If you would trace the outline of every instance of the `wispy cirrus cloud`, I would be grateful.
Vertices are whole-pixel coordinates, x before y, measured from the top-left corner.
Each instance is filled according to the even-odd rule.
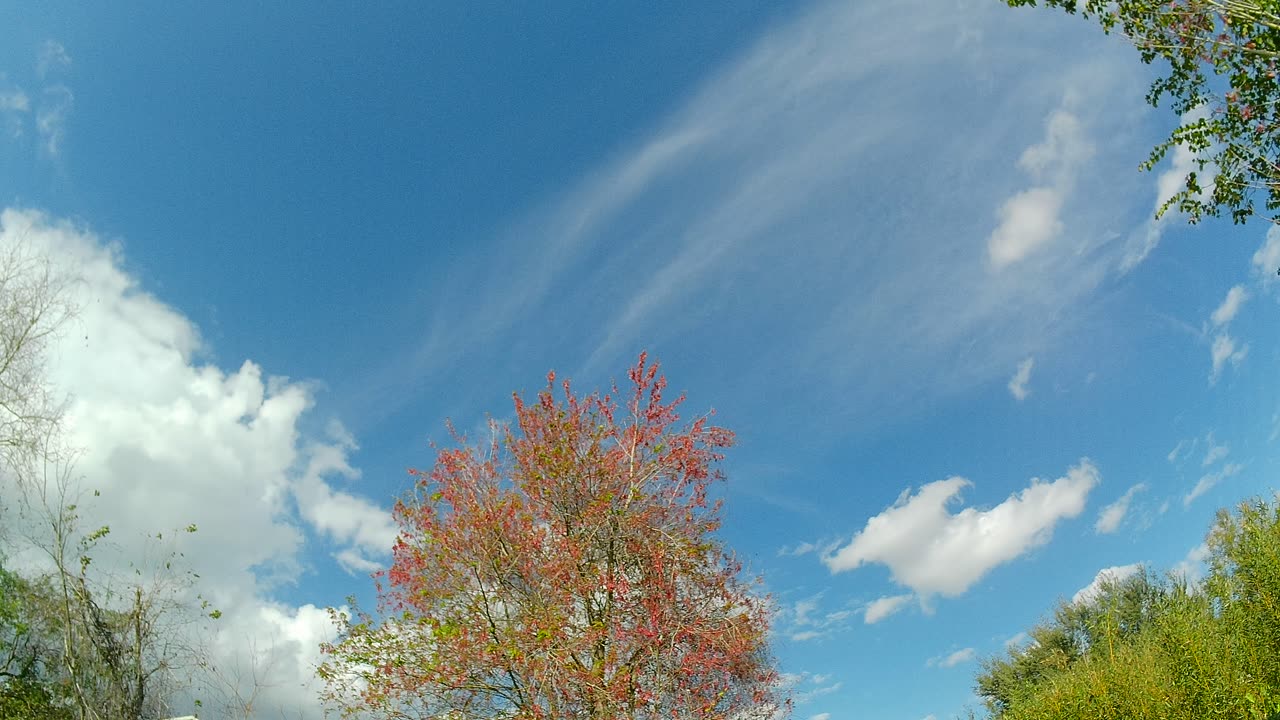
[[[1211,314],[1209,328],[1214,334],[1210,349],[1212,368],[1209,380],[1211,385],[1218,380],[1226,364],[1239,365],[1246,357],[1249,349],[1248,344],[1239,345],[1229,332],[1229,325],[1249,296],[1243,285],[1235,285],[1229,289],[1223,300]]]
[[[1190,492],[1183,497],[1183,505],[1188,506],[1198,498],[1227,479],[1237,474],[1243,469],[1243,465],[1236,463],[1229,463],[1218,470],[1202,475]]]
[[[806,555],[820,549],[817,544],[810,542],[802,542],[792,546],[785,546],[778,549],[777,554],[778,557],[798,557]]]
[[[864,611],[864,623],[869,624],[875,624],[905,608],[915,596],[909,593],[898,595],[881,597],[867,604]]]
[[[405,402],[404,378],[419,384],[474,349],[498,342],[520,326],[525,337],[542,329],[553,335],[566,317],[595,338],[557,351],[586,359],[576,377],[606,373],[641,346],[655,348],[680,339],[686,348],[739,346],[767,334],[778,352],[726,356],[726,371],[742,382],[770,382],[785,397],[789,378],[820,373],[828,383],[831,410],[871,424],[885,419],[865,408],[909,412],[926,398],[989,382],[1047,343],[1074,330],[1065,309],[1083,301],[1116,269],[1122,246],[1106,227],[1124,194],[1098,188],[1137,184],[1131,165],[1113,153],[1142,105],[1132,99],[1143,80],[1117,48],[1099,43],[1086,61],[1065,64],[1024,58],[1028,75],[1014,87],[992,82],[962,94],[940,80],[939,69],[962,67],[976,77],[999,76],[1009,53],[1042,27],[971,1],[946,6],[912,0],[900,4],[821,2],[774,27],[711,73],[635,142],[546,204],[512,220],[480,266],[442,278],[444,295],[457,291],[482,298],[464,313],[425,313],[420,347],[377,372],[367,402]],[[930,131],[938,102],[947,103],[950,132]],[[890,34],[878,30],[910,21],[912,33]],[[957,40],[956,26],[978,29]]]
[[[25,118],[30,110],[31,104],[29,96],[20,88],[11,86],[0,90],[0,115],[9,135],[14,139],[22,137]],[[4,83],[4,76],[0,74],[0,83]]]
[[[976,651],[973,647],[968,647],[945,654],[933,657],[926,661],[926,667],[951,668],[964,663],[972,662],[976,657]]]
[[[1136,494],[1146,489],[1146,485],[1141,482],[1130,487],[1122,496],[1112,503],[1106,506],[1100,511],[1094,527],[1097,534],[1109,534],[1117,531],[1127,514],[1131,503]]]
[[[1227,457],[1230,452],[1229,446],[1224,443],[1220,444],[1215,442],[1214,434],[1212,432],[1208,434],[1206,441],[1209,447],[1201,463],[1201,467],[1207,467]]]
[[[19,139],[24,136],[29,117],[34,119],[34,125],[42,149],[51,158],[58,157],[64,145],[68,123],[74,104],[74,95],[67,83],[51,79],[70,68],[72,60],[65,47],[57,41],[48,40],[40,48],[35,61],[36,77],[41,90],[31,93],[8,82],[6,73],[0,72],[0,115],[12,139]]]
[[[68,120],[74,105],[74,94],[66,85],[57,84],[45,88],[41,95],[36,110],[36,127],[44,148],[50,156],[56,157],[60,155],[66,134]]]
[[[1214,327],[1220,327],[1232,321],[1249,296],[1243,285],[1234,285],[1228,292],[1224,299],[1211,315],[1210,319]]]
[[[38,79],[45,80],[49,75],[63,71],[70,67],[72,63],[72,59],[63,44],[50,38],[42,44],[37,56],[36,65]]]
[[[1015,373],[1008,383],[1008,388],[1013,397],[1019,401],[1025,400],[1030,394],[1029,384],[1034,364],[1034,357],[1028,357],[1019,364]]]
[[[780,634],[793,642],[805,642],[826,637],[847,628],[849,619],[854,613],[850,610],[842,610],[828,611],[821,609],[823,593],[817,593],[781,607],[778,614],[779,623],[777,629]]]

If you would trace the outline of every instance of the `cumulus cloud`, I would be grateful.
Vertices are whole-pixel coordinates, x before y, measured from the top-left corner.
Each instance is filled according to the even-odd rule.
[[[974,648],[969,647],[943,655],[937,656],[926,661],[926,666],[931,667],[950,668],[965,663],[973,661],[976,657],[976,652]]]
[[[1210,554],[1207,544],[1201,543],[1190,550],[1184,559],[1175,566],[1172,572],[1192,584],[1198,583],[1203,577],[1205,564]]]
[[[935,595],[956,596],[965,592],[992,569],[1048,542],[1058,521],[1076,517],[1083,511],[1088,494],[1099,482],[1099,472],[1087,458],[1053,482],[1034,478],[1030,485],[987,511],[970,507],[953,514],[947,509],[971,483],[960,476],[927,484],[913,495],[906,490],[893,506],[868,520],[865,526],[847,545],[822,558],[832,573],[853,570],[869,562],[887,565],[895,582],[922,596]]]
[[[1143,565],[1139,563],[1129,565],[1108,567],[1099,571],[1090,583],[1076,592],[1072,598],[1072,603],[1078,604],[1091,602],[1096,599],[1101,590],[1102,586],[1105,582],[1119,582],[1141,571]]]
[[[1144,490],[1146,486],[1140,483],[1131,487],[1118,499],[1101,510],[1095,524],[1095,532],[1099,534],[1107,534],[1114,533],[1119,527],[1126,515],[1134,495]]]
[[[199,589],[223,613],[210,649],[219,667],[271,667],[272,683],[259,698],[260,717],[274,717],[279,706],[319,717],[312,666],[318,661],[318,642],[332,637],[333,629],[319,603],[285,604],[274,597],[275,587],[296,582],[306,561],[308,543],[321,537],[343,546],[338,560],[349,569],[368,569],[368,555],[388,551],[389,517],[369,501],[333,488],[330,482],[347,482],[356,474],[345,458],[353,446],[334,425],[329,434],[310,438],[301,426],[314,404],[311,386],[267,375],[256,363],[247,360],[231,371],[198,360],[206,353],[197,328],[179,312],[145,291],[126,270],[120,246],[106,244],[86,229],[33,212],[9,209],[0,214],[0,243],[27,242],[77,277],[72,298],[81,311],[50,351],[50,382],[68,394],[65,442],[80,450],[75,469],[85,488],[102,492],[81,506],[87,522],[110,525],[123,562],[145,557],[149,547],[144,535],[196,523],[199,531],[176,546],[202,579]]]
[[[885,596],[873,601],[866,606],[863,621],[867,624],[874,624],[894,614],[905,607],[914,598],[911,593],[893,596]]]
[[[1222,302],[1211,315],[1211,322],[1216,327],[1220,327],[1230,322],[1236,315],[1243,304],[1249,297],[1247,292],[1242,285],[1235,285],[1230,289]]]
[[[1225,332],[1215,336],[1211,346],[1211,361],[1212,367],[1209,379],[1210,384],[1216,383],[1225,367],[1229,363],[1234,366],[1238,366],[1247,356],[1249,348],[1247,343],[1238,347],[1235,339]]]
[[[992,265],[998,268],[1014,263],[1055,238],[1062,232],[1064,225],[1060,218],[1065,193],[1056,188],[1038,187],[1023,191],[1006,200],[997,213],[999,224],[988,240],[988,251]]]
[[[354,548],[347,548],[332,555],[342,569],[351,575],[369,574],[384,568],[381,564],[366,557]]]
[[[1028,357],[1019,364],[1015,373],[1008,383],[1008,388],[1013,397],[1019,401],[1025,400],[1030,394],[1028,386],[1034,365],[1034,357]]]
[[[1064,224],[1061,218],[1062,207],[1073,185],[1076,167],[1093,154],[1093,144],[1085,137],[1080,120],[1063,106],[1051,114],[1046,123],[1045,140],[1024,150],[1018,165],[1036,180],[1044,183],[1016,193],[1002,204],[997,213],[999,223],[987,240],[988,260],[994,268],[999,269],[1019,261],[1053,241],[1063,230]]]
[[[1280,270],[1280,226],[1271,225],[1267,232],[1263,243],[1252,257],[1251,262],[1254,269],[1264,285],[1270,285],[1280,280],[1277,274]]]
[[[1190,505],[1193,501],[1207,492],[1224,480],[1237,474],[1244,468],[1241,464],[1229,463],[1217,471],[1203,475],[1189,493],[1183,499],[1184,507]]]

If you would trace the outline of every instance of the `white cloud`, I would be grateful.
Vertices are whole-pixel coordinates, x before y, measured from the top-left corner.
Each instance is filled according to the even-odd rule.
[[[810,624],[813,620],[808,616],[817,609],[820,595],[815,597],[795,602],[793,609],[792,623],[796,625],[803,625]]]
[[[847,628],[847,620],[853,613],[849,609],[822,613],[821,606],[822,592],[809,597],[801,599],[780,607],[777,614],[778,622],[776,630],[779,635],[795,642],[803,642],[828,636],[834,632]]]
[[[1226,479],[1239,473],[1244,467],[1239,464],[1232,463],[1226,465],[1217,471],[1203,475],[1194,487],[1183,499],[1184,506],[1188,506],[1195,500]]]
[[[1145,489],[1145,485],[1140,483],[1131,487],[1118,499],[1101,510],[1095,524],[1095,532],[1099,534],[1107,534],[1114,533],[1119,527],[1127,513],[1132,499],[1135,494]]]
[[[915,597],[910,593],[901,595],[881,597],[869,603],[865,609],[864,620],[865,624],[874,624],[894,614],[903,608]]]
[[[294,483],[293,492],[301,514],[316,530],[324,533],[338,542],[353,545],[369,553],[386,554],[390,552],[398,533],[398,528],[385,510],[366,499],[346,492],[336,490],[326,481],[326,477],[356,478],[360,475],[347,462],[347,454],[355,449],[355,444],[346,438],[345,433],[335,435],[331,429],[329,441],[311,444],[308,448],[309,458],[305,470]]]
[[[831,713],[825,712],[824,713],[820,713],[810,716],[809,720],[830,720],[831,717]]]
[[[1202,467],[1207,467],[1226,457],[1230,451],[1229,447],[1225,444],[1219,445],[1215,444],[1214,438],[1212,433],[1210,433],[1207,440],[1209,448],[1202,462]]]
[[[1076,168],[1094,153],[1093,145],[1085,136],[1079,118],[1062,106],[1050,115],[1046,123],[1046,136],[1043,142],[1027,148],[1019,160],[1019,166],[1035,179],[1046,183],[1017,193],[1004,202],[997,213],[1000,222],[988,238],[987,247],[989,261],[994,268],[999,269],[1017,262],[1047,245],[1061,234],[1065,226],[1061,218],[1063,206],[1074,182]]]
[[[1142,567],[1141,562],[1129,565],[1108,567],[1100,570],[1089,584],[1076,592],[1072,598],[1072,602],[1076,604],[1091,602],[1097,597],[1104,582],[1116,582],[1121,581],[1141,571]]]
[[[0,115],[3,119],[9,134],[13,138],[19,138],[23,135],[25,116],[30,110],[30,99],[22,89],[14,88],[6,90],[0,90]],[[0,82],[4,77],[0,75]]]
[[[1234,338],[1224,332],[1219,334],[1215,337],[1211,347],[1211,355],[1212,369],[1209,378],[1210,384],[1214,384],[1220,378],[1222,371],[1228,362],[1237,367],[1247,356],[1249,348],[1248,344],[1238,347]]]
[[[1263,243],[1251,258],[1252,265],[1264,285],[1269,285],[1280,280],[1277,274],[1280,270],[1280,226],[1271,225],[1268,230]]]
[[[37,74],[42,80],[51,73],[65,69],[71,65],[72,59],[62,44],[53,40],[46,40],[39,52],[36,65]]]
[[[931,667],[950,668],[965,663],[973,661],[976,656],[975,648],[970,647],[952,652],[944,656],[938,656],[930,659],[926,662],[926,666]]]
[[[1222,327],[1231,321],[1237,314],[1239,310],[1249,296],[1243,285],[1235,285],[1230,289],[1222,302],[1211,315],[1211,321],[1215,327]]]
[[[59,84],[45,88],[36,112],[36,127],[46,150],[50,156],[59,156],[66,132],[66,125],[74,103],[74,96],[67,86]]]
[[[1181,577],[1191,584],[1197,583],[1203,578],[1205,563],[1210,554],[1207,544],[1201,543],[1189,551],[1186,557],[1175,566],[1172,572]]]
[[[1231,288],[1222,302],[1211,315],[1210,321],[1217,332],[1211,346],[1212,371],[1209,379],[1212,386],[1218,380],[1227,362],[1237,366],[1247,357],[1248,345],[1237,347],[1235,339],[1228,334],[1226,327],[1236,315],[1243,304],[1249,297],[1242,285],[1236,285]]]
[[[1113,275],[1122,245],[1106,230],[1131,201],[1124,190],[1144,181],[1116,150],[1138,116],[1143,76],[1118,50],[1081,30],[1029,36],[1014,15],[987,6],[907,0],[893,3],[815,3],[765,33],[701,82],[648,132],[549,202],[510,222],[487,263],[453,267],[439,281],[443,294],[469,288],[479,300],[456,322],[425,322],[431,333],[366,377],[368,413],[382,415],[416,396],[485,343],[571,313],[591,336],[575,376],[603,376],[636,351],[637,337],[650,347],[679,344],[701,327],[699,342],[739,342],[745,326],[719,319],[751,316],[753,331],[770,331],[782,350],[728,368],[741,383],[824,375],[827,426],[885,422],[885,412],[906,413],[934,398],[1002,380],[1030,349],[1085,331],[1072,311]],[[988,246],[998,208],[1023,190],[1057,187],[1087,171],[1091,181],[1062,196],[1060,241],[1039,245],[1007,272],[992,272]],[[1008,73],[1007,54],[1022,56],[1016,87],[992,82],[948,102],[948,133],[932,132],[928,109],[949,87],[937,72],[938,67],[964,67],[987,80]],[[1089,46],[1066,64],[1025,55],[1024,47],[1052,40]],[[983,27],[980,41],[956,44],[956,26]],[[714,291],[727,276],[756,289],[749,294]],[[603,268],[580,282],[560,282],[571,267]],[[886,34],[876,29],[906,23],[911,33]],[[894,242],[866,244],[855,239],[892,236]]]
[[[815,698],[831,694],[839,691],[843,687],[843,682],[836,682],[829,685],[825,685],[807,690],[801,690],[797,691],[793,694],[793,698],[796,705],[800,705],[809,703]]]
[[[354,548],[347,548],[333,555],[338,564],[349,574],[354,575],[369,574],[384,568],[381,564],[366,557]]]
[[[1028,386],[1034,365],[1034,357],[1028,357],[1019,364],[1015,373],[1008,383],[1008,388],[1013,397],[1019,401],[1023,401],[1030,393]]]
[[[927,484],[912,496],[906,490],[892,507],[868,520],[865,527],[846,546],[822,558],[832,573],[852,570],[870,562],[887,565],[895,581],[923,596],[935,594],[955,596],[963,593],[992,569],[1048,542],[1055,526],[1061,519],[1077,517],[1083,510],[1088,493],[1099,481],[1099,473],[1087,458],[1050,483],[1034,477],[1030,485],[989,510],[966,508],[953,515],[946,509],[970,483],[960,476]]]
[[[1025,631],[1021,631],[1005,640],[1004,645],[1006,649],[1009,649],[1021,646],[1028,642],[1030,640],[1030,636]]]
[[[1126,272],[1141,263],[1158,245],[1168,225],[1182,220],[1182,215],[1176,208],[1172,208],[1157,220],[1154,215],[1170,198],[1184,187],[1187,175],[1195,169],[1195,155],[1182,144],[1173,149],[1170,167],[1158,175],[1156,183],[1156,201],[1151,210],[1151,217],[1137,230],[1132,233],[1128,240],[1125,254],[1120,263],[1121,272]],[[1194,114],[1188,114],[1183,120],[1194,119]]]
[[[29,97],[21,90],[0,91],[0,112],[27,112],[30,108],[30,104]]]
[[[1036,249],[1048,243],[1062,233],[1064,225],[1060,218],[1065,193],[1056,188],[1036,187],[1021,192],[1008,199],[1000,208],[997,214],[1000,222],[988,240],[988,251],[992,265],[997,268],[1002,268],[1020,260]]]
[[[1121,272],[1127,272],[1140,263],[1156,248],[1169,224],[1184,221],[1184,214],[1175,207],[1171,207],[1158,219],[1154,217],[1173,196],[1184,189],[1188,175],[1198,168],[1197,155],[1185,145],[1180,144],[1174,148],[1170,156],[1169,167],[1158,175],[1156,182],[1156,198],[1151,210],[1151,215],[1147,221],[1130,235],[1120,267]],[[1181,121],[1183,125],[1195,122],[1208,116],[1208,106],[1202,105],[1183,114]],[[1213,192],[1213,181],[1204,182],[1202,178],[1211,176],[1213,172],[1201,172],[1202,182],[1201,192],[1196,197],[1202,201]]]
[[[797,557],[805,555],[815,551],[819,547],[814,543],[806,542],[802,542],[793,547],[789,546],[781,548],[777,551],[777,556],[782,557]]]
[[[268,376],[250,360],[231,372],[197,360],[205,353],[197,328],[179,312],[143,290],[125,270],[120,247],[107,245],[83,228],[36,213],[11,209],[0,212],[0,243],[13,243],[20,237],[78,276],[74,298],[81,312],[50,352],[50,381],[70,394],[66,423],[67,443],[82,450],[75,468],[86,488],[101,490],[101,496],[81,505],[89,523],[110,525],[123,562],[145,556],[145,534],[196,523],[200,531],[177,542],[188,563],[202,578],[199,588],[222,613],[211,646],[215,662],[224,667],[271,667],[272,682],[259,698],[259,717],[276,717],[278,706],[318,718],[317,687],[310,668],[318,661],[318,643],[334,633],[316,602],[290,606],[273,598],[273,587],[298,580],[308,540],[319,533],[347,546],[337,554],[346,568],[365,568],[357,551],[386,552],[388,515],[361,498],[334,490],[327,483],[355,476],[345,457],[353,446],[334,425],[328,436],[309,438],[300,426],[314,404],[310,385]]]

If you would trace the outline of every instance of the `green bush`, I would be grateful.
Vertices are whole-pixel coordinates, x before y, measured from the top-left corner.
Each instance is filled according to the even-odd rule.
[[[1128,578],[1104,583],[1096,598],[1078,603],[1061,603],[1050,619],[1030,631],[1031,644],[985,661],[975,684],[990,716],[999,720],[1199,720],[1212,717],[1266,719],[1280,716],[1280,508],[1275,501],[1255,500],[1241,504],[1234,512],[1220,512],[1208,537],[1209,571],[1204,583],[1194,586],[1175,576],[1157,577],[1145,571]]]

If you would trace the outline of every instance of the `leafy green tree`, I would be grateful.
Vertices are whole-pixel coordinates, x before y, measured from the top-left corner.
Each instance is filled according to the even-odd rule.
[[[1158,216],[1173,207],[1184,212],[1192,223],[1225,213],[1240,224],[1256,213],[1255,198],[1260,198],[1267,218],[1275,222],[1280,205],[1280,84],[1277,80],[1277,61],[1280,57],[1280,4],[1272,0],[1006,0],[1011,7],[1042,4],[1095,19],[1107,33],[1119,32],[1131,40],[1145,63],[1162,65],[1165,73],[1152,83],[1147,99],[1154,107],[1165,101],[1180,118],[1180,125],[1152,151],[1143,168],[1149,171],[1179,144],[1195,154],[1196,170],[1188,175],[1185,186],[1159,209]]]
[[[1154,624],[1162,609],[1166,607],[1173,588],[1145,570],[1123,579],[1104,579],[1096,596],[1085,601],[1060,603],[1050,620],[1033,628],[1025,645],[1011,648],[1005,657],[984,660],[983,669],[977,679],[977,693],[985,702],[989,711],[997,717],[1060,678],[1092,653],[1112,653],[1117,644],[1123,645]]]
[[[1210,552],[1209,575],[1200,586],[1175,577],[1160,579],[1145,572],[1124,580],[1105,583],[1096,597],[1085,602],[1061,604],[1050,619],[1032,631],[1030,645],[1010,650],[1005,656],[986,660],[975,684],[991,717],[1006,720],[1197,720],[1211,716],[1268,720],[1280,715],[1280,501],[1254,500],[1219,514],[1207,539]]]
[[[1218,620],[1233,637],[1242,639],[1233,648],[1265,685],[1280,689],[1280,502],[1253,501],[1242,503],[1234,512],[1220,511],[1208,539],[1210,572],[1205,584],[1206,593],[1221,610]]]
[[[162,558],[160,567],[132,566],[127,577],[100,570],[92,563],[109,531],[106,526],[86,533],[77,507],[78,497],[69,452],[59,441],[62,407],[45,375],[48,344],[75,310],[67,292],[74,280],[26,243],[19,242],[0,247],[0,491],[0,552],[20,536],[27,548],[43,552],[41,570],[20,574],[0,566],[0,719],[143,720],[171,715],[168,706],[185,668],[198,662],[199,649],[186,645],[181,627],[193,616],[186,602],[195,574],[183,571],[176,555]]]
[[[56,658],[51,651],[55,640],[32,614],[29,600],[32,596],[33,589],[28,581],[0,566],[0,718],[16,720],[71,720],[70,708],[57,694],[53,677],[56,672]]]

